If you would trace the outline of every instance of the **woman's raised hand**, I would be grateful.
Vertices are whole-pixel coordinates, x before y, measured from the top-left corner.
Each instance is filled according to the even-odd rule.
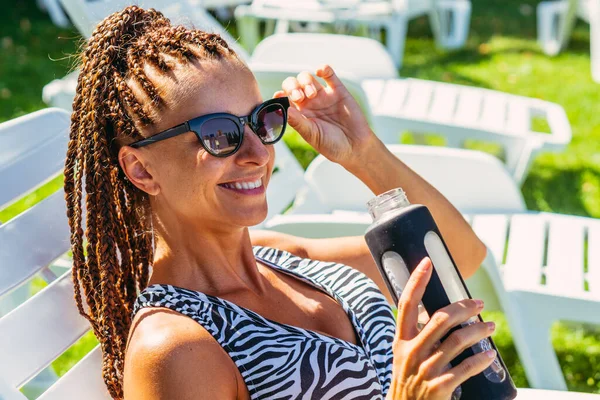
[[[480,313],[483,307],[483,302],[471,299],[456,302],[435,312],[421,331],[417,330],[418,306],[431,275],[432,265],[430,259],[424,259],[412,274],[399,300],[396,333],[393,345],[393,370],[392,381],[386,400],[414,400],[418,399],[437,400],[449,400],[455,388],[471,377],[481,372],[491,364],[496,355],[494,350],[477,354],[468,358],[455,367],[447,369],[447,365],[464,350],[491,335],[494,329],[494,323],[477,323],[454,331],[443,343],[439,344],[440,339],[452,328]]]
[[[288,123],[309,143],[320,153],[332,161],[345,165],[358,159],[363,151],[376,139],[369,127],[366,119],[358,104],[351,95],[330,66],[326,65],[316,70],[316,76],[323,79],[327,86],[322,85],[314,76],[307,72],[302,72],[296,77],[290,77],[285,80],[282,85],[283,90],[275,93],[275,97],[288,96],[292,104],[288,112]]]

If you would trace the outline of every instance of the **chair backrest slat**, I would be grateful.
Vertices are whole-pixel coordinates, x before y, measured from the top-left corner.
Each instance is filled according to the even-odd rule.
[[[70,232],[66,215],[66,208],[63,190],[57,192],[0,227],[0,296],[19,286],[63,254],[68,251],[70,245],[69,238]]]
[[[69,135],[70,114],[63,110],[55,108],[49,108],[0,124],[0,189],[0,208],[21,196],[33,190],[63,170]]]
[[[101,375],[102,365],[102,356],[100,346],[97,346],[59,380],[36,400],[78,400],[82,399],[91,400],[112,400],[104,383]]]
[[[13,387],[19,387],[47,366],[67,349],[90,328],[88,321],[79,314],[74,299],[73,286],[69,271],[36,295],[8,314],[0,319],[0,354],[2,358],[0,365],[0,378]]]

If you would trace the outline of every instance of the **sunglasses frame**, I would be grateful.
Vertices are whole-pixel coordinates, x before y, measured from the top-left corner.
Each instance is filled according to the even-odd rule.
[[[216,157],[226,157],[235,154],[242,145],[245,131],[244,126],[248,125],[251,129],[259,138],[264,145],[271,145],[276,143],[282,138],[287,126],[287,114],[290,103],[288,97],[281,97],[268,100],[259,105],[247,116],[238,116],[227,113],[215,113],[203,115],[184,122],[178,125],[128,145],[134,148],[138,148],[192,131],[196,136],[205,150],[212,155]],[[227,119],[231,121],[236,125],[240,132],[240,139],[238,144],[234,150],[226,154],[215,154],[204,142],[201,136],[201,127],[206,122],[214,119]],[[258,135],[257,130],[258,115],[264,109],[272,105],[278,105],[282,107],[283,111],[283,128],[277,139],[272,142],[266,142]],[[196,127],[200,132],[192,129],[192,126]]]

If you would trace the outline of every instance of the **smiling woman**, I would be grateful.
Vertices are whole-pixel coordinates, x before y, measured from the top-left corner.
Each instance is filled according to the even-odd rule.
[[[369,128],[363,113],[330,67],[324,66],[315,73],[326,81],[324,86],[308,71],[287,79],[272,99],[263,102],[251,71],[218,35],[171,25],[161,13],[132,6],[108,17],[98,25],[84,51],[73,111],[70,140],[65,169],[65,188],[73,254],[75,295],[80,312],[89,320],[103,348],[103,378],[114,399],[266,399],[270,398],[355,399],[445,399],[463,381],[487,367],[492,359],[477,356],[447,372],[444,368],[460,351],[492,333],[484,324],[473,324],[436,351],[433,345],[453,326],[480,312],[481,304],[470,299],[443,309],[428,332],[414,333],[418,303],[430,269],[427,260],[405,298],[395,342],[395,322],[387,300],[378,288],[383,283],[362,237],[315,241],[260,231],[250,236],[248,227],[262,222],[267,214],[266,194],[274,164],[273,144],[282,138],[287,122],[317,150],[361,179],[376,194],[402,185],[414,201],[430,207],[464,276],[473,274],[486,252],[464,219],[442,195],[390,153]],[[81,220],[86,209],[86,231]]]

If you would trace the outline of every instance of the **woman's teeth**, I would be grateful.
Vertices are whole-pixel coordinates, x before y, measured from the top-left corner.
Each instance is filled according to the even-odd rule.
[[[259,179],[253,182],[244,182],[226,183],[222,185],[226,187],[234,189],[243,190],[253,189],[258,188],[262,186],[262,182],[261,179]]]

